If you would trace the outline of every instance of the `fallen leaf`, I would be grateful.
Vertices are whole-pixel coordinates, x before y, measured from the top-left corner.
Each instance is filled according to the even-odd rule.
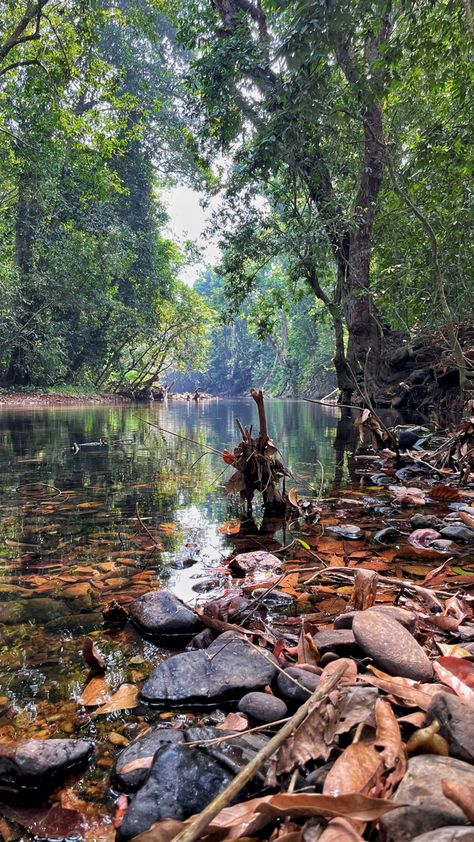
[[[388,675],[372,666],[367,667],[373,675],[365,674],[364,679],[366,682],[383,690],[387,693],[393,695],[400,702],[409,707],[418,707],[425,711],[427,710],[433,696],[441,691],[445,691],[445,686],[438,684],[422,684],[408,678],[396,677]]]
[[[83,646],[82,652],[85,663],[92,669],[99,671],[105,671],[105,662],[102,656],[96,647],[93,641],[90,637],[86,637]]]
[[[228,713],[223,722],[216,726],[218,729],[238,731],[245,731],[248,727],[248,722],[247,718],[237,713]]]
[[[394,502],[400,505],[424,505],[426,501],[426,494],[420,489],[415,487],[395,486],[389,486],[388,490],[394,499]]]
[[[410,757],[416,754],[433,754],[443,756],[449,756],[449,745],[446,739],[439,734],[439,730],[440,726],[438,720],[433,720],[429,726],[419,729],[413,733],[407,743],[407,753]]]
[[[83,689],[79,702],[86,707],[89,707],[101,705],[109,701],[111,697],[111,692],[110,688],[105,680],[102,676],[95,676],[90,679]]]
[[[467,650],[463,648],[460,644],[446,644],[436,641],[436,644],[441,652],[443,656],[447,656],[459,658],[473,658],[473,654]]]
[[[113,694],[109,700],[95,711],[95,715],[109,714],[121,710],[135,708],[138,704],[138,689],[135,685],[129,684],[122,684],[117,691]]]
[[[460,497],[458,490],[450,486],[441,484],[437,484],[429,490],[429,495],[431,499],[442,501],[458,501]]]
[[[474,664],[470,661],[461,658],[449,656],[444,656],[437,659],[433,662],[433,668],[438,678],[445,684],[452,688],[458,696],[474,703]]]
[[[317,842],[364,842],[363,838],[346,819],[340,818],[336,818],[331,820],[330,821],[327,827],[319,837]],[[304,834],[302,839],[305,839]]]
[[[349,745],[336,760],[329,771],[324,782],[323,794],[335,796],[350,793],[359,793],[368,794],[383,770],[382,760],[374,746],[358,742]]]
[[[238,534],[241,528],[241,521],[236,519],[226,521],[220,526],[218,531],[223,534],[227,535]]]

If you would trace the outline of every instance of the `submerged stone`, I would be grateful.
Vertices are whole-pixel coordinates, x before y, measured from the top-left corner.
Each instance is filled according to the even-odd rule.
[[[147,777],[157,751],[167,745],[184,743],[184,732],[173,728],[164,728],[159,726],[152,729],[122,751],[117,758],[114,770],[114,777],[120,787],[127,791],[132,791],[141,786]]]
[[[16,792],[26,787],[36,790],[45,790],[50,789],[56,784],[59,777],[87,760],[93,749],[93,744],[90,740],[78,739],[50,739],[40,740],[31,739],[13,743],[0,743],[0,789]]]
[[[202,629],[202,624],[194,612],[188,608],[176,597],[168,591],[149,591],[132,602],[130,606],[130,615],[133,621],[138,625],[141,630],[150,635],[194,635]]]
[[[238,554],[230,561],[229,566],[232,571],[239,575],[244,575],[256,571],[268,571],[279,570],[282,566],[282,560],[270,552],[256,550],[252,552]]]
[[[226,632],[221,635],[205,650],[198,650],[186,652],[173,656],[159,664],[145,683],[141,691],[141,699],[153,705],[174,704],[208,704],[220,699],[233,698],[241,698],[247,691],[261,688],[272,681],[277,671],[277,660],[267,652],[261,653],[233,632]]]

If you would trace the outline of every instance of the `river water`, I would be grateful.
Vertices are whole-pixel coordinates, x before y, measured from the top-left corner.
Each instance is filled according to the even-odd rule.
[[[223,484],[232,471],[217,454],[207,449],[233,448],[239,439],[236,418],[246,425],[257,422],[253,400],[219,401],[194,403],[172,402],[147,406],[103,406],[0,412],[0,662],[0,740],[34,737],[94,736],[98,746],[95,766],[82,779],[82,795],[99,800],[107,793],[107,773],[117,749],[108,740],[112,730],[131,736],[140,723],[140,715],[115,714],[94,719],[78,702],[87,673],[81,652],[85,635],[92,635],[107,659],[107,676],[111,686],[140,682],[169,651],[141,638],[131,626],[110,623],[104,628],[103,611],[113,619],[121,607],[151,588],[168,586],[189,603],[211,590],[218,595],[230,582],[222,562],[234,546],[218,527],[238,515],[238,501],[225,498]],[[351,418],[340,420],[340,410],[299,402],[267,401],[268,429],[293,473],[299,493],[330,492],[333,485],[347,480],[347,456],[356,444]],[[258,513],[245,549],[256,549],[286,542],[284,532],[262,531]]]

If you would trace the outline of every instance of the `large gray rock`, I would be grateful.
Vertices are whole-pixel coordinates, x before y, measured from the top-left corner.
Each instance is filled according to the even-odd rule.
[[[469,764],[453,758],[433,755],[421,755],[409,759],[407,772],[396,792],[393,800],[406,805],[381,818],[381,825],[386,834],[387,842],[409,842],[418,835],[442,827],[469,824],[464,814],[451,800],[445,797],[442,791],[441,782],[444,778],[474,787],[474,768]]]
[[[284,673],[279,673],[277,681],[278,690],[285,700],[291,703],[301,704],[307,700],[311,694],[316,688],[320,681],[320,676],[303,669],[296,667],[288,667]],[[291,677],[297,680],[302,687],[291,680]],[[305,686],[309,692],[304,691]]]
[[[193,814],[201,811],[232,779],[233,775],[224,769],[214,760],[199,750],[183,745],[172,745],[158,752],[153,762],[148,778],[129,805],[118,833],[118,839],[126,840],[148,830],[155,822],[168,817],[182,820]]]
[[[242,697],[238,706],[239,711],[246,714],[259,722],[270,723],[285,718],[288,712],[287,706],[284,701],[277,697],[266,693],[265,692],[251,692]]]
[[[412,633],[415,631],[416,623],[416,618],[414,613],[400,607],[391,605],[376,605],[366,610],[373,612],[377,612],[383,615],[391,617],[405,627]],[[352,628],[353,619],[357,612],[352,611],[339,615],[334,622],[334,629]]]
[[[449,538],[459,543],[470,543],[474,542],[474,530],[462,524],[452,524],[441,529],[441,533],[445,538]]]
[[[202,629],[202,625],[197,616],[170,592],[166,591],[149,591],[132,602],[129,609],[131,618],[145,634],[166,636],[175,635],[194,635]]]
[[[422,648],[408,630],[390,616],[376,611],[363,611],[357,613],[353,619],[352,630],[356,641],[361,650],[373,659],[376,665],[380,667],[390,674],[411,678],[418,681],[425,682],[431,681],[433,677],[433,669],[430,661]]]
[[[136,790],[145,780],[149,773],[155,753],[166,745],[184,743],[184,732],[171,728],[155,727],[134,742],[120,753],[117,758],[114,769],[114,777],[119,786],[127,792]]]
[[[88,759],[93,750],[93,744],[90,740],[58,739],[39,740],[32,739],[21,741],[17,743],[0,743],[0,789],[15,791],[26,788],[38,790],[51,789],[57,782],[59,777]]]
[[[435,719],[439,722],[441,735],[448,741],[450,755],[474,763],[474,706],[471,702],[465,701],[456,696],[444,692],[440,692],[434,696],[427,710],[427,723]]]
[[[474,827],[469,827],[465,828],[456,826],[436,828],[436,830],[427,832],[415,837],[411,842],[474,842]]]
[[[207,649],[181,653],[160,663],[145,683],[141,692],[141,698],[152,705],[175,704],[207,704],[221,699],[240,698],[249,690],[260,689],[272,681],[277,671],[277,661],[270,653],[261,654],[243,639],[232,632],[226,632],[217,638]]]

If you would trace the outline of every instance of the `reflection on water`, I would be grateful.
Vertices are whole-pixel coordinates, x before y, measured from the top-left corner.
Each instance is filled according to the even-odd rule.
[[[142,680],[167,651],[140,637],[131,626],[104,631],[103,612],[115,604],[124,605],[151,588],[166,584],[187,602],[229,582],[222,560],[229,554],[230,540],[218,531],[219,525],[238,513],[238,501],[226,499],[221,488],[232,470],[206,448],[232,448],[238,441],[236,417],[245,425],[256,422],[255,404],[250,400],[132,406],[94,407],[0,412],[0,657],[3,675],[0,687],[0,739],[92,734],[102,747],[104,769],[111,763],[106,731],[117,727],[117,722],[99,724],[79,710],[78,699],[87,673],[80,654],[84,635],[96,633],[107,660],[107,676],[113,686]],[[296,402],[268,401],[268,428],[294,475],[299,492],[314,493],[347,476],[347,455],[355,445],[351,419],[341,419],[339,410]],[[87,795],[99,798],[105,784],[95,772],[86,777]],[[252,525],[248,528],[257,549],[264,530]],[[160,431],[146,420],[197,442],[193,443]]]

